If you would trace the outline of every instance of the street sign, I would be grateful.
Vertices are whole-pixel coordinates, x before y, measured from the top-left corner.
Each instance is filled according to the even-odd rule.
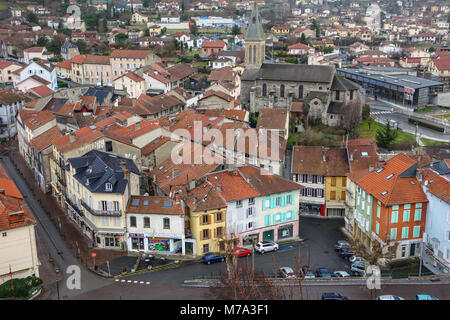
[[[94,259],[96,257],[96,253],[92,253],[91,255]]]
[[[407,87],[404,87],[404,91],[405,93],[414,94],[415,90],[415,89]]]

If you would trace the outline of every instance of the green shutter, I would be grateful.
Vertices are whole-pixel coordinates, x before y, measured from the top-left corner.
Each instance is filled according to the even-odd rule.
[[[421,209],[417,209],[416,208],[415,213],[414,221],[420,221],[421,219]]]
[[[394,212],[392,212],[391,223],[398,223],[398,212],[396,211]]]
[[[390,237],[391,240],[395,240],[397,237],[397,228],[391,228],[391,232]]]
[[[413,236],[414,238],[418,238],[420,235],[420,226],[414,226],[413,231]]]
[[[265,226],[269,226],[270,224],[271,216],[269,215],[265,215]]]
[[[380,218],[381,207],[379,205],[377,208],[377,218]]]
[[[409,228],[410,227],[403,227],[402,230],[402,239],[406,239],[408,238]]]
[[[410,212],[409,210],[404,210],[403,215],[403,222],[409,222]]]
[[[417,208],[422,208],[422,203],[416,203],[415,206]]]

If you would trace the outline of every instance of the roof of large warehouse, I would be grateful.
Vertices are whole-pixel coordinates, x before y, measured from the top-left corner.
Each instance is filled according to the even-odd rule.
[[[345,72],[353,75],[360,76],[374,80],[384,82],[393,85],[401,86],[416,89],[433,86],[443,85],[443,83],[441,82],[431,80],[404,74],[387,75],[383,74],[372,74],[366,70],[356,69],[343,68],[339,68],[336,70],[340,73],[341,72]]]

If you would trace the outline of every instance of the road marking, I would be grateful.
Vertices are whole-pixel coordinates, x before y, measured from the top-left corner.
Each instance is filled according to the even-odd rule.
[[[144,284],[144,281],[140,281],[140,284]]]
[[[130,283],[133,281],[131,280],[126,281],[129,283]]]
[[[122,283],[127,281],[125,280],[121,280]]]
[[[393,112],[391,111],[377,111],[375,112],[370,112],[371,115],[386,114],[390,114]]]
[[[137,281],[132,282],[135,283],[135,284],[139,282]]]
[[[116,282],[119,282],[121,280],[119,279],[115,279]]]
[[[149,283],[151,282],[146,282],[147,285],[151,284]]]

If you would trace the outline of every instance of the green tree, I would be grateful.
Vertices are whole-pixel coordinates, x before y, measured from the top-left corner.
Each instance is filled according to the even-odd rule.
[[[85,18],[85,24],[87,29],[90,30],[97,30],[98,28],[98,17],[96,16],[90,15]]]
[[[115,36],[115,42],[119,44],[122,44],[128,39],[128,35],[121,33],[120,33]]]
[[[42,47],[47,46],[45,45],[49,42],[48,41],[47,37],[43,36],[39,37],[39,38],[37,42],[37,46]]]
[[[390,121],[388,121],[385,127],[379,129],[376,134],[376,141],[378,146],[386,149],[391,150],[392,145],[394,141],[397,137],[398,135],[398,131],[391,128],[389,122]]]
[[[88,45],[85,41],[81,40],[79,40],[74,44],[77,46],[80,53],[81,54],[85,54],[89,53],[88,50]]]
[[[26,16],[25,14],[25,18],[26,18],[28,22],[33,23],[39,24],[39,20],[36,14],[30,11],[27,11]]]
[[[235,36],[239,34],[241,34],[241,30],[239,26],[236,24],[235,24],[232,29],[232,34]]]
[[[307,42],[306,37],[304,33],[302,33],[301,36],[300,41],[302,44],[306,44]]]

